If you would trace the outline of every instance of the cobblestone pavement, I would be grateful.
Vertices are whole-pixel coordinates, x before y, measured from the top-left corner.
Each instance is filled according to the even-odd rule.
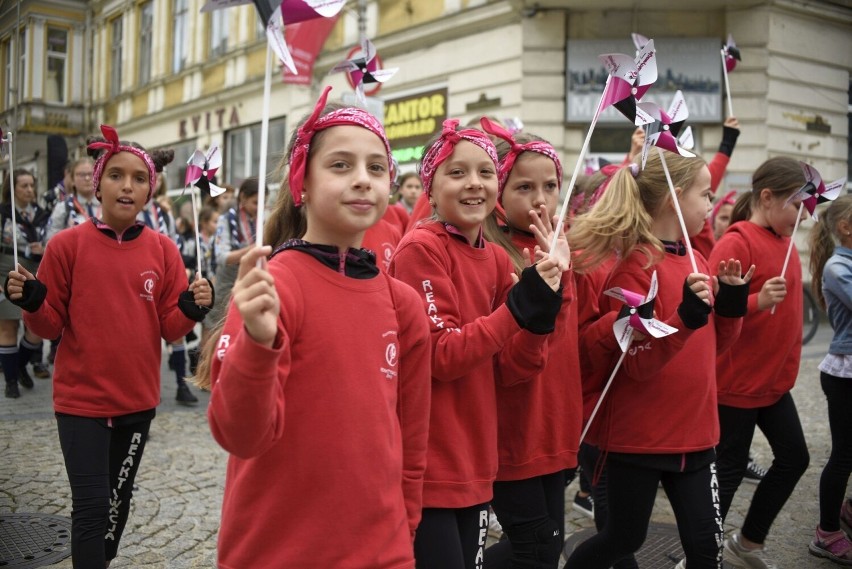
[[[208,396],[195,390],[201,400],[196,408],[179,407],[174,400],[175,386],[173,374],[163,365],[163,401],[152,425],[150,438],[137,478],[139,490],[135,493],[130,518],[113,569],[141,567],[178,569],[215,566],[215,547],[227,455],[211,438],[204,413]],[[0,513],[38,513],[70,516],[70,495],[52,414],[50,380],[37,380],[34,390],[23,390],[19,400],[0,399]],[[776,522],[767,544],[781,569],[836,567],[830,562],[811,557],[806,550],[818,520],[817,492],[819,475],[830,450],[824,396],[819,385],[819,373],[816,368],[830,340],[830,330],[824,324],[814,341],[803,349],[803,358],[798,383],[793,392],[803,423],[811,454],[811,465]],[[593,526],[591,520],[572,510],[571,504],[578,485],[575,481],[566,490],[566,534]],[[755,485],[744,484],[735,499],[728,522],[728,530],[740,526]],[[675,523],[664,494],[660,490],[653,516],[654,522]],[[771,461],[771,453],[765,440],[758,432],[753,447],[758,462],[767,467]],[[72,565],[68,558],[51,567],[67,569]],[[346,515],[341,511],[338,518],[345,524]]]

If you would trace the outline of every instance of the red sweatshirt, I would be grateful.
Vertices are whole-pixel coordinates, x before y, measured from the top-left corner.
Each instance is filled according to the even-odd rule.
[[[272,349],[256,344],[246,332],[239,311],[231,305],[211,373],[214,379],[208,415],[213,436],[229,454],[218,548],[219,567],[226,569],[300,567],[371,568],[413,568],[413,533],[419,522],[430,401],[428,328],[415,291],[383,274],[367,279],[350,278],[328,268],[306,253],[291,249],[274,256],[269,265],[281,302],[278,334]]]
[[[497,394],[499,466],[497,477],[498,481],[521,480],[552,473],[577,466],[577,452],[582,419],[582,399],[577,340],[577,307],[573,272],[567,271],[563,275],[563,301],[554,332],[548,337],[548,364],[534,380],[509,387],[498,384]],[[513,243],[520,250],[527,248],[532,252],[537,242],[532,235],[514,233]]]
[[[794,245],[785,275],[787,291],[785,299],[777,305],[773,315],[770,310],[757,310],[757,301],[760,290],[767,280],[780,275],[790,241],[790,237],[780,237],[768,229],[747,221],[731,225],[714,248],[710,262],[717,265],[722,259],[739,258],[745,272],[752,263],[757,267],[751,282],[748,311],[743,323],[743,331],[738,343],[718,357],[718,398],[720,404],[740,408],[754,408],[772,405],[793,387],[799,371],[802,341],[802,323],[803,299],[802,270],[797,250]]]
[[[602,291],[616,286],[645,295],[650,285],[652,272],[656,269],[659,287],[654,307],[659,320],[679,329],[677,333],[658,339],[648,337],[631,345],[589,433],[589,441],[608,451],[645,454],[669,454],[699,451],[715,447],[719,438],[715,366],[717,350],[723,350],[737,338],[743,320],[720,317],[710,314],[708,324],[696,330],[687,329],[677,313],[685,280],[692,271],[689,257],[667,253],[660,262],[647,269],[642,268],[647,261],[644,254],[634,252],[614,268]],[[589,350],[589,357],[606,363],[609,373],[613,370],[621,353],[611,328],[623,304],[616,299],[602,294],[599,298],[602,317],[581,330],[581,350]],[[706,261],[697,253],[698,270],[709,275]],[[604,383],[608,377],[608,373],[598,379]],[[603,384],[594,388],[602,391]]]
[[[498,466],[495,382],[510,385],[533,378],[543,370],[547,360],[547,335],[536,335],[521,329],[505,304],[508,291],[512,286],[513,267],[507,253],[498,246],[485,241],[485,248],[475,248],[447,231],[441,222],[428,222],[416,226],[403,237],[391,261],[390,274],[415,288],[420,297],[420,305],[430,319],[432,342],[432,400],[427,467],[424,484],[423,506],[437,508],[459,508],[482,504],[490,500]]]
[[[52,238],[39,267],[37,278],[47,286],[47,299],[35,313],[23,312],[26,327],[42,338],[62,338],[56,357],[54,377],[54,408],[56,412],[88,417],[114,417],[155,408],[160,402],[161,337],[172,343],[189,332],[195,323],[184,315],[177,306],[178,296],[188,288],[184,265],[176,245],[165,236],[146,228],[133,240],[119,241],[99,231],[93,223],[84,223],[60,232]]]
[[[432,209],[427,194],[424,192],[418,199],[413,208],[408,221],[407,231],[411,231],[412,228],[416,226],[419,221],[430,218],[432,214]]]
[[[403,205],[396,203],[398,204],[389,204],[383,217],[383,219],[387,221],[398,229],[401,235],[405,232],[409,222],[409,214]]]
[[[376,263],[382,272],[386,272],[390,263],[390,259],[394,251],[402,236],[403,230],[400,229],[385,217],[380,220],[366,231],[362,243],[362,247],[373,251],[376,255]],[[389,210],[392,207],[399,209],[394,206],[389,206]]]

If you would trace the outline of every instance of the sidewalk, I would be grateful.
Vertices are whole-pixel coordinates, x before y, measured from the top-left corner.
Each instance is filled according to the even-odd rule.
[[[110,569],[121,569],[144,566],[156,569],[209,568],[215,566],[215,547],[227,455],[211,438],[204,414],[209,395],[194,389],[200,400],[196,408],[181,407],[174,402],[175,386],[173,374],[163,365],[163,402],[152,425],[150,438],[137,479],[138,486],[128,523],[117,558]],[[50,380],[36,380],[36,387],[30,391],[22,389],[22,397],[16,400],[0,399],[0,514],[36,512],[70,517],[70,495],[52,414]],[[830,328],[824,323],[814,340],[804,348],[799,380],[793,394],[799,409],[811,453],[811,465],[773,527],[767,544],[781,569],[832,568],[837,566],[809,555],[806,549],[818,520],[818,479],[830,449],[824,396],[819,385],[818,363],[824,354],[831,336]],[[593,526],[592,521],[570,508],[577,485],[575,481],[566,490],[566,534]],[[727,529],[739,528],[755,486],[744,483],[734,501]],[[654,522],[675,523],[664,494],[660,490],[653,517]],[[759,464],[769,466],[772,454],[759,432],[753,447]],[[71,569],[70,557],[51,567]]]

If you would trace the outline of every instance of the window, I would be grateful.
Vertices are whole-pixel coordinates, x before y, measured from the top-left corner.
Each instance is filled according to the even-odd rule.
[[[13,41],[10,39],[3,42],[4,72],[4,88],[6,95],[5,94],[4,107],[9,110],[14,105],[14,94],[12,89],[13,85],[14,67],[14,62]]]
[[[20,52],[18,72],[18,80],[15,86],[17,92],[16,103],[18,103],[26,98],[27,94],[27,73],[28,67],[26,59],[27,44],[26,29],[20,29],[18,44],[15,48]]]
[[[187,32],[188,16],[188,9],[187,0],[175,0],[174,5],[174,11],[173,15],[174,19],[173,52],[172,63],[172,72],[177,73],[181,71],[186,65],[187,48],[189,41]]]
[[[164,168],[164,172],[166,187],[168,195],[172,197],[179,196],[184,193],[184,185],[188,159],[193,153],[197,147],[195,142],[181,143],[168,145],[164,148],[171,149],[174,153],[174,160]]]
[[[229,131],[226,135],[226,162],[225,160],[227,181],[235,186],[240,184],[245,178],[258,175],[260,158],[260,139],[261,123]],[[270,120],[266,170],[268,175],[275,171],[281,158],[283,151],[287,144],[286,135],[286,118]]]
[[[140,26],[139,39],[138,78],[138,84],[143,85],[147,84],[151,78],[152,49],[153,43],[153,1],[150,0],[141,5],[139,14]]]
[[[68,31],[60,28],[47,27],[46,75],[45,82],[44,98],[45,102],[66,103],[66,69],[68,50]]]
[[[228,21],[226,17],[227,10],[214,10],[210,16],[210,47],[209,56],[213,58],[224,54],[227,49],[227,31]]]
[[[123,35],[122,24],[122,18],[120,17],[113,19],[111,23],[110,79],[110,96],[115,97],[119,95],[121,91],[122,59],[122,39]]]

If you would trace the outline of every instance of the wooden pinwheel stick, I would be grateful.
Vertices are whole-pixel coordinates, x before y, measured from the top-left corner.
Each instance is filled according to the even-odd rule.
[[[590,416],[583,430],[578,443],[582,443],[611,385],[614,378],[621,366],[627,353],[627,350],[623,350],[618,360]],[[628,350],[633,334],[633,330],[631,329],[628,335],[627,342]]]
[[[793,233],[791,234],[790,241],[782,268],[781,275],[782,279],[785,275],[794,245],[795,235],[801,219],[804,205],[801,201],[798,211],[797,217],[794,226]],[[770,314],[774,314],[777,305],[773,305],[770,311]]]
[[[569,183],[554,232],[550,246],[550,251],[555,251],[557,242],[562,230],[563,225],[572,192],[576,182],[577,177],[582,167],[584,157],[589,145],[591,137],[602,109],[603,102],[607,94],[612,76],[610,73],[607,78],[604,89],[597,105],[596,110],[578,157],[578,160]]]
[[[726,53],[725,49],[721,49],[722,70],[723,69],[724,82],[726,90],[728,110],[728,117],[734,116],[732,105],[732,101],[729,83],[729,79],[728,74],[726,63]]]
[[[657,151],[661,160],[675,209],[682,233],[687,252],[690,259],[693,272],[698,273],[697,265],[695,259],[692,247],[678,199],[665,158],[664,152],[661,148],[657,147]]]
[[[200,225],[199,212],[196,195],[196,187],[192,186],[190,189],[190,194],[195,225],[195,237],[196,255],[197,267],[196,265],[197,275],[201,275],[201,261],[202,253],[200,245]]]
[[[6,142],[9,154],[9,163],[10,171],[9,176],[10,184],[12,235],[13,258],[14,266],[14,270],[18,271],[18,255],[17,232],[16,210],[15,191],[16,182],[15,178],[14,157],[12,137],[12,132],[7,132],[4,141]]]
[[[262,113],[258,183],[258,208],[256,216],[256,246],[261,247],[263,243],[263,231],[265,207],[267,150],[268,146],[269,123],[271,90],[272,62],[272,48],[267,44]],[[258,267],[261,261],[258,260]]]

